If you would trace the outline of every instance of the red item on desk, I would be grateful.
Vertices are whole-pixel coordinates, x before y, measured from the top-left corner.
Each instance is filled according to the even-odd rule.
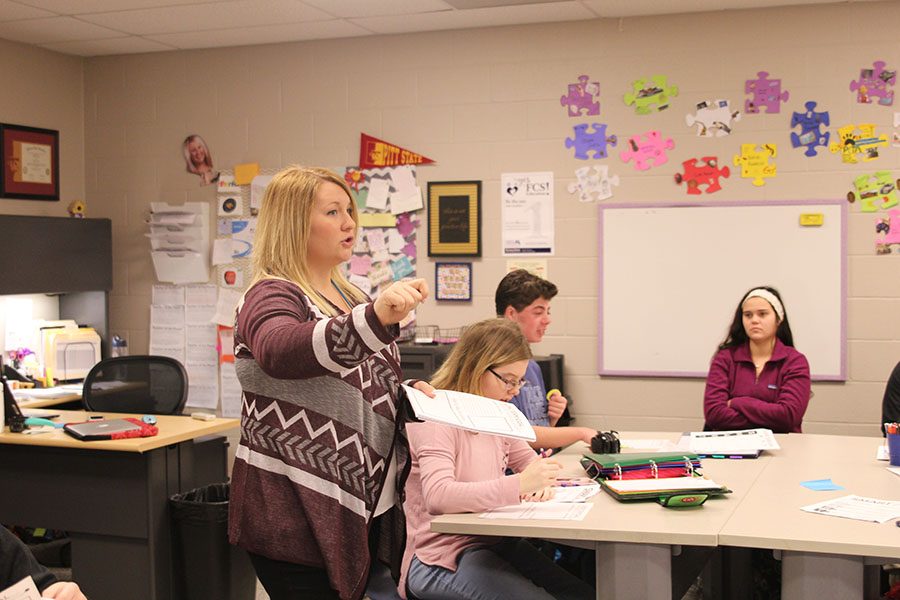
[[[142,437],[151,437],[158,434],[158,428],[139,419],[124,417],[123,418],[104,420],[93,420],[77,423],[67,423],[63,428],[66,433],[83,441],[114,440]]]

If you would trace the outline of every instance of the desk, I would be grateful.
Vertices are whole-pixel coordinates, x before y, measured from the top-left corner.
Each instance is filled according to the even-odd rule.
[[[598,599],[668,599],[672,597],[671,582],[673,554],[679,553],[682,545],[717,547],[719,532],[740,505],[750,489],[772,459],[770,455],[752,460],[705,460],[703,472],[718,483],[728,486],[734,493],[707,501],[702,509],[673,510],[664,508],[654,502],[620,503],[603,491],[592,499],[594,506],[583,521],[511,520],[486,520],[472,514],[443,515],[432,521],[432,529],[439,532],[484,535],[535,537],[556,540],[567,544],[596,549],[597,563],[596,579]],[[557,456],[564,466],[564,475],[584,475],[578,460],[589,447],[580,441]],[[654,438],[676,441],[681,434],[650,432],[632,435],[622,433],[621,438]]]
[[[0,433],[0,518],[2,522],[67,530],[71,535],[73,576],[89,598],[127,598],[131,600],[166,600],[173,597],[170,526],[168,516],[168,497],[196,486],[202,474],[193,472],[193,439],[237,428],[239,420],[221,418],[207,422],[180,416],[159,415],[158,420],[159,434],[155,437],[89,442],[81,442],[60,431],[37,435]],[[85,421],[89,413],[82,411],[59,411],[61,422]],[[91,413],[113,418],[136,416],[116,413]]]
[[[81,402],[82,394],[72,393],[50,398],[17,398],[17,403],[20,408],[43,408],[57,406],[70,403]]]
[[[864,564],[900,561],[900,531],[893,522],[880,524],[818,515],[801,511],[800,507],[851,494],[889,500],[900,500],[900,478],[885,469],[887,462],[874,460],[879,438],[803,434],[777,435],[781,447],[762,475],[748,492],[740,508],[728,521],[719,534],[719,545],[781,550],[783,571],[782,598],[819,598],[862,599]],[[828,477],[846,489],[837,491],[815,492],[800,486],[798,482]]]

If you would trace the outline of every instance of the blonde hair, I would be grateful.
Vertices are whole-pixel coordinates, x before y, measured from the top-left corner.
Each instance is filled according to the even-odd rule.
[[[531,359],[532,355],[529,345],[517,323],[506,319],[494,318],[479,322],[467,327],[460,339],[451,351],[446,360],[432,378],[431,383],[435,388],[447,389],[481,395],[481,378],[489,368],[508,364],[513,362]]]
[[[335,316],[339,312],[312,286],[307,266],[311,213],[316,194],[323,183],[330,182],[342,188],[350,199],[350,214],[358,230],[358,214],[355,200],[347,183],[336,173],[324,168],[290,165],[276,174],[266,188],[257,219],[255,241],[252,252],[253,279],[250,286],[266,278],[278,278],[290,281],[298,285],[307,297],[325,314]],[[337,288],[355,304],[368,301],[366,296],[346,279],[338,266],[334,266],[330,276]]]

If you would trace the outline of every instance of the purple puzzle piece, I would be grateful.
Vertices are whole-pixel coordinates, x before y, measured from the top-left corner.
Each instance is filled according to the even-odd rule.
[[[617,146],[617,139],[616,135],[606,136],[607,124],[592,123],[593,133],[587,133],[588,124],[580,124],[573,127],[575,138],[566,138],[565,143],[567,148],[575,148],[575,158],[583,160],[587,160],[589,151],[593,152],[592,159],[599,159],[608,157],[607,149],[607,145]]]
[[[415,225],[409,216],[409,213],[403,213],[397,216],[396,227],[401,236],[406,237],[415,230]]]
[[[562,106],[568,106],[568,117],[588,116],[599,115],[600,103],[595,100],[595,96],[599,95],[599,82],[590,82],[588,75],[580,75],[578,83],[568,84],[568,94],[561,97],[560,102]]]
[[[745,112],[753,114],[759,113],[761,107],[766,107],[766,113],[779,113],[781,102],[786,102],[789,97],[789,91],[781,91],[781,79],[768,79],[769,72],[763,71],[759,71],[757,80],[746,80],[745,85],[745,93],[754,95],[745,101]]]
[[[653,166],[660,166],[669,160],[664,150],[674,149],[675,145],[671,138],[663,139],[659,131],[651,130],[642,135],[640,134],[631,137],[628,141],[628,149],[619,154],[624,163],[634,159],[635,170],[646,170],[650,168],[649,160],[653,162]]]
[[[401,252],[411,259],[416,259],[416,246],[414,242],[408,242],[403,248]]]
[[[850,82],[850,91],[857,91],[857,103],[872,103],[874,98],[878,98],[878,105],[889,106],[893,104],[894,91],[889,87],[895,85],[897,70],[885,70],[885,61],[875,61],[872,68],[861,69],[859,80]]]

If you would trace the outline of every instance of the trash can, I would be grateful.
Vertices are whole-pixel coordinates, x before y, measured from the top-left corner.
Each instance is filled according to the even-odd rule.
[[[177,598],[184,600],[208,600],[212,598],[224,600],[254,600],[256,591],[256,576],[245,550],[229,544],[227,535],[230,486],[227,482],[205,486],[171,496],[169,501],[173,528],[173,547],[174,581]]]

